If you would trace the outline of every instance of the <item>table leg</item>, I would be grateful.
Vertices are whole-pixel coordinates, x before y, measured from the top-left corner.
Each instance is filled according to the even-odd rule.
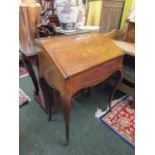
[[[54,101],[53,90],[46,82],[43,78],[40,78],[39,81],[40,86],[42,91],[45,104],[48,111],[49,121],[51,121],[52,115],[52,108],[54,105]]]
[[[112,103],[112,101],[116,92],[118,86],[122,80],[123,78],[123,72],[121,71],[117,71],[118,74],[115,86],[114,87],[112,93],[110,97],[109,104],[109,111],[113,110],[112,109],[111,105]]]
[[[70,126],[69,128],[70,124],[70,111],[71,101],[71,97],[67,97],[69,98],[62,98],[62,101],[65,106],[64,107],[64,117],[65,123],[66,137],[66,143],[69,144],[70,138],[70,133],[69,135]]]
[[[31,78],[35,88],[35,95],[39,96],[39,88],[37,79],[35,74],[31,63],[25,55],[23,55],[23,58],[26,66]]]

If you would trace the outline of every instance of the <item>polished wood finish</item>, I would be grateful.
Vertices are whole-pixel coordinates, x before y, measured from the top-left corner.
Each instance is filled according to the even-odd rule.
[[[104,35],[106,36],[110,39],[112,39],[113,43],[117,46],[122,50],[124,51],[126,55],[129,55],[134,57],[135,55],[135,43],[133,42],[127,42],[126,40],[127,38],[126,31],[124,32],[114,29],[112,31],[105,34]]]
[[[50,86],[57,90],[60,93],[62,101],[64,105],[64,115],[66,131],[66,136],[67,144],[69,141],[69,125],[70,115],[71,99],[73,95],[81,89],[93,86],[99,84],[115,72],[119,73],[118,74],[118,79],[116,85],[110,98],[109,105],[111,111],[111,102],[117,87],[120,82],[122,78],[123,62],[123,58],[124,52],[117,47],[108,37],[102,34],[98,33],[91,33],[79,35],[58,37],[42,39],[36,41],[42,50],[42,51],[39,55],[39,74],[40,78],[44,78],[48,84]]]

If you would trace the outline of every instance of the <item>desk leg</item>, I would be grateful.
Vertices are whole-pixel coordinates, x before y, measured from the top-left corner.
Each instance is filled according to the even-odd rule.
[[[118,86],[122,80],[123,79],[123,75],[122,71],[117,71],[118,75],[116,82],[116,83],[113,89],[112,94],[110,97],[109,106],[109,111],[113,110],[111,109],[112,107],[111,108],[112,101],[116,92]]]
[[[37,95],[38,97],[39,93],[39,88],[37,79],[35,74],[31,63],[26,56],[23,55],[24,63],[25,61],[26,66],[31,78],[35,88],[35,95]]]
[[[48,111],[49,121],[51,121],[52,115],[52,109],[54,105],[54,101],[53,90],[47,83],[44,79],[45,78],[40,78],[39,81],[40,86],[42,91],[45,104]]]
[[[66,137],[66,143],[69,144],[70,138],[69,130],[70,122],[70,111],[71,101],[71,97],[67,97],[69,98],[62,98],[62,101],[65,106],[64,109],[64,117],[65,123]]]

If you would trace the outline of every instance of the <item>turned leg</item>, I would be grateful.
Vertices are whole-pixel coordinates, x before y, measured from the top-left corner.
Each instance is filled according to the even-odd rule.
[[[70,133],[69,135],[70,130],[69,132],[70,128],[69,130],[70,126],[69,128],[70,124],[70,111],[71,101],[71,97],[67,97],[69,98],[62,98],[62,101],[65,106],[64,107],[64,118],[65,124],[66,138],[66,143],[69,144],[70,138]]]
[[[35,95],[37,95],[38,97],[39,93],[39,88],[37,79],[35,74],[31,63],[25,55],[23,55],[23,58],[26,66],[31,78],[35,88]]]
[[[118,74],[117,77],[115,85],[112,91],[112,93],[110,97],[109,104],[109,111],[113,110],[111,108],[112,101],[116,92],[118,86],[122,80],[123,79],[123,75],[122,71],[117,71]]]
[[[43,78],[40,78],[39,80],[40,86],[42,91],[45,104],[48,111],[49,121],[51,121],[52,115],[52,108],[54,104],[54,101],[53,90],[47,83]]]

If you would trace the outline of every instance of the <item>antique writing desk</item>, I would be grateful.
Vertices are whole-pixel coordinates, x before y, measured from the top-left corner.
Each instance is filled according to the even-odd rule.
[[[74,94],[81,89],[84,88],[96,85],[103,81],[115,72],[118,72],[118,79],[116,85],[110,98],[109,105],[111,111],[111,102],[113,98],[117,86],[122,79],[123,61],[123,57],[124,53],[116,46],[114,44],[111,39],[102,34],[98,33],[88,33],[86,34],[82,34],[78,35],[57,37],[42,39],[36,41],[40,47],[41,47],[42,51],[39,55],[39,76],[44,78],[49,85],[60,93],[62,101],[64,105],[64,113],[66,132],[66,136],[67,144],[69,141],[69,123],[70,115],[71,99]]]

